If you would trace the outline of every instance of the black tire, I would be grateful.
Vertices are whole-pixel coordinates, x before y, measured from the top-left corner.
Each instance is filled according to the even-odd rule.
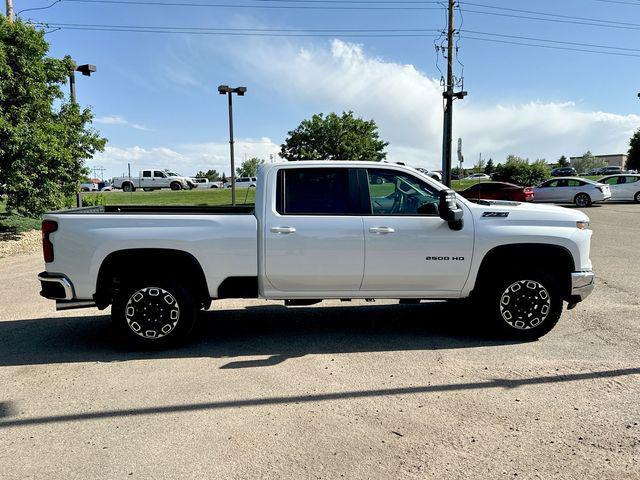
[[[216,188],[214,189],[220,188],[216,185],[214,185],[209,188]]]
[[[151,278],[131,281],[116,294],[113,302],[111,314],[113,323],[116,329],[128,342],[139,346],[150,347],[164,347],[175,344],[185,339],[194,325],[198,309],[190,292],[178,283],[168,278]]]
[[[178,182],[172,182],[170,185],[171,190],[178,191],[176,190],[181,190],[182,188],[181,184]]]
[[[535,340],[551,331],[557,323],[561,315],[563,306],[563,300],[560,287],[554,278],[543,272],[522,272],[509,273],[501,280],[493,280],[493,286],[481,294],[484,310],[495,330],[501,336],[516,340]]]
[[[574,203],[577,207],[584,208],[589,207],[593,204],[592,203],[591,197],[587,194],[583,192],[577,194],[574,199]]]
[[[132,183],[128,182],[125,182],[122,187],[123,191],[127,192],[131,192],[135,191],[135,189]]]
[[[634,200],[636,203],[640,203],[640,191],[638,192],[636,192],[634,196]]]

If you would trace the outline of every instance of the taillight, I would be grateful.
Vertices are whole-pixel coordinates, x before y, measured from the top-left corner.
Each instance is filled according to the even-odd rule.
[[[53,262],[54,258],[54,250],[53,245],[49,237],[50,234],[58,229],[58,225],[57,222],[49,220],[44,220],[42,223],[42,238],[44,261],[47,263]]]

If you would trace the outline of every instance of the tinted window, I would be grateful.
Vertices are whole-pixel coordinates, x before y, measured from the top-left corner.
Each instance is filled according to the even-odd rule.
[[[610,185],[614,185],[618,183],[618,179],[615,177],[608,177],[610,178],[603,179],[598,182],[600,183],[604,183]]]
[[[368,169],[368,178],[371,208],[374,215],[435,215],[437,211],[435,207],[439,202],[439,193],[427,183],[406,173],[391,170],[375,169]]]
[[[640,179],[640,177],[634,176],[627,176],[626,179],[626,183],[634,183],[639,181]]]
[[[354,211],[351,207],[349,185],[349,169],[343,168],[305,168],[301,169],[284,169],[279,172],[277,192],[277,212],[287,215],[304,214],[316,215],[320,214],[335,215],[344,215]]]
[[[550,181],[546,181],[548,182],[542,184],[541,187],[557,187],[559,184],[559,180],[554,180]]]
[[[143,172],[143,177],[147,177],[147,178],[151,177],[151,171],[143,171],[142,174]]]
[[[165,174],[163,172],[159,171],[154,171],[154,177],[164,178],[165,176]]]

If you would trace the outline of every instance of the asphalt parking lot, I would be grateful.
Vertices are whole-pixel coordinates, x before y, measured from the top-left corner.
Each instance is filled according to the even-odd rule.
[[[466,307],[441,303],[412,305],[324,302],[319,306],[287,309],[271,301],[222,301],[204,315],[190,343],[177,349],[158,352],[132,352],[115,343],[106,311],[84,310],[56,313],[52,303],[39,297],[36,274],[43,269],[40,254],[18,255],[0,260],[0,478],[181,478],[233,479],[436,478],[512,478],[623,479],[640,478],[640,205],[608,204],[587,209],[594,230],[592,256],[598,284],[591,298],[565,314],[553,332],[535,343],[509,343],[486,337]]]

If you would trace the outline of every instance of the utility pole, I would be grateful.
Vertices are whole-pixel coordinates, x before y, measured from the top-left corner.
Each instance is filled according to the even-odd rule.
[[[9,23],[13,23],[14,17],[13,0],[6,0],[6,15]]]
[[[443,95],[445,102],[443,133],[442,175],[444,184],[450,187],[451,183],[452,134],[453,122],[453,102],[455,98],[461,99],[468,94],[464,91],[454,92],[454,75],[453,71],[454,61],[454,37],[456,33],[454,26],[454,12],[456,5],[456,0],[448,0],[447,53],[447,74],[445,86],[445,91]]]

